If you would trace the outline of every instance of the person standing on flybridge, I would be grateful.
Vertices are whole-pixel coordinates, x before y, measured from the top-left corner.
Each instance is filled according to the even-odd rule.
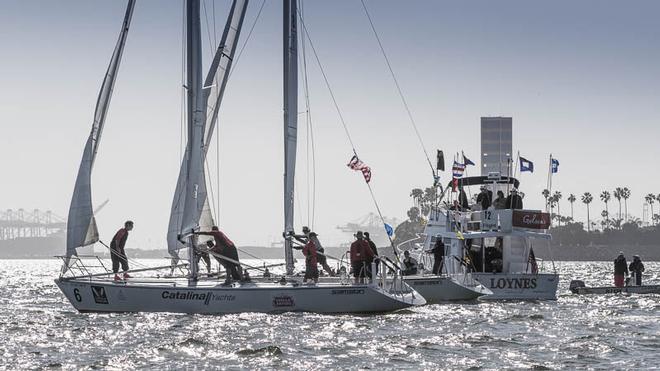
[[[129,220],[125,222],[124,227],[118,230],[111,241],[110,249],[112,264],[112,268],[115,275],[113,280],[117,281],[122,280],[118,274],[119,266],[121,264],[124,279],[130,278],[130,276],[127,272],[129,268],[127,257],[124,249],[129,233],[133,228],[133,222]]]

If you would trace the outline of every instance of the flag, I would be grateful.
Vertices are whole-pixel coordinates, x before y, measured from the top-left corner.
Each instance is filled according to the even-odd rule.
[[[436,163],[436,169],[440,171],[445,171],[445,165],[443,151],[441,150],[437,150]]]
[[[466,166],[470,165],[475,166],[475,163],[473,162],[465,156],[465,155],[462,151],[462,157],[463,155],[464,162],[463,162],[465,166]]]
[[[458,163],[457,161],[454,161],[452,169],[452,173],[454,178],[458,178],[462,177],[465,170],[465,164]]]
[[[394,231],[392,227],[392,226],[388,225],[390,224],[384,223],[384,225],[386,232],[389,237],[392,237]]]
[[[371,179],[371,171],[370,167],[363,163],[357,156],[358,155],[354,155],[351,159],[347,165],[350,168],[357,171],[361,171],[363,175],[366,182],[369,183]]]
[[[532,172],[534,171],[534,167],[533,162],[530,161],[522,157],[520,157],[520,172],[524,172],[527,171]]]
[[[551,171],[552,173],[556,173],[558,172],[559,162],[557,159],[551,158]]]

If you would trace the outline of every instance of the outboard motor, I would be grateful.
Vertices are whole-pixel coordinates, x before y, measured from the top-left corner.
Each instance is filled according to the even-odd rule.
[[[570,292],[577,293],[579,288],[583,288],[586,287],[584,281],[580,280],[572,280],[569,285]]]

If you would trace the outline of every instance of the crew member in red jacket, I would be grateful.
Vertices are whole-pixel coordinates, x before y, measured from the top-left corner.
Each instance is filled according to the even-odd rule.
[[[129,269],[128,261],[124,249],[129,233],[133,229],[134,223],[130,220],[125,222],[124,228],[119,229],[114,236],[110,245],[112,265],[113,272],[115,273],[114,279],[117,281],[122,280],[118,274],[119,266],[121,264],[124,279],[130,278],[130,276],[127,272]]]
[[[364,278],[367,272],[367,265],[374,259],[374,253],[366,240],[364,240],[364,236],[362,231],[358,231],[355,235],[356,239],[352,244],[350,250],[351,264],[355,281],[355,283],[364,283]]]
[[[226,284],[230,284],[232,280],[242,280],[241,270],[238,253],[235,244],[222,232],[221,232],[217,226],[213,226],[210,232],[194,232],[198,235],[206,235],[214,237],[215,245],[210,251],[211,251],[221,256],[222,264],[226,271]],[[228,258],[223,260],[222,257]]]
[[[307,282],[308,279],[312,279],[317,284],[319,275],[318,266],[317,267],[318,261],[317,248],[312,238],[304,246],[302,251],[305,258],[306,265],[305,274],[303,282]],[[313,231],[312,234],[315,235]]]

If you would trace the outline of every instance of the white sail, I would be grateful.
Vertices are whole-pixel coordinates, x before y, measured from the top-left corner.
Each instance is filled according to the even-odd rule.
[[[222,37],[204,84],[203,98],[206,108],[205,124],[203,133],[204,141],[203,157],[205,161],[215,127],[219,109],[226,85],[248,4],[248,0],[234,0],[226,24]],[[170,218],[167,240],[169,254],[176,256],[176,251],[186,247],[177,237],[182,230],[182,226],[186,187],[188,160],[189,151],[186,151],[177,183]],[[205,198],[199,222],[199,227],[206,230],[210,229],[214,224],[208,197]]]
[[[91,187],[91,174],[112,94],[117,74],[124,48],[136,0],[129,0],[120,34],[98,96],[91,133],[86,143],[78,173],[68,215],[67,226],[67,245],[66,256],[75,255],[77,247],[85,246],[98,241],[99,237],[92,206]]]
[[[297,69],[297,13],[296,0],[284,0],[284,8],[283,12],[284,20],[283,35],[284,99],[283,109],[284,113],[284,146],[285,150],[284,169],[284,233],[287,234],[294,231],[294,187],[297,141],[297,116],[298,112],[297,101],[298,90]],[[292,240],[288,237],[285,241],[285,257],[288,275],[293,273],[293,261]]]

